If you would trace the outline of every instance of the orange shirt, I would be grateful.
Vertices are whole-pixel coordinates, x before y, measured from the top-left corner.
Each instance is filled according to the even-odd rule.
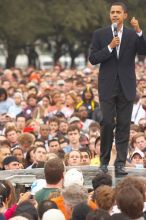
[[[66,220],[70,220],[71,216],[70,217],[66,210],[64,205],[64,201],[62,196],[58,196],[60,197],[50,199],[55,202],[57,206],[62,212],[64,215],[66,219]],[[90,201],[89,199],[87,204],[92,208],[90,209],[96,210],[97,209],[97,205],[91,200]]]

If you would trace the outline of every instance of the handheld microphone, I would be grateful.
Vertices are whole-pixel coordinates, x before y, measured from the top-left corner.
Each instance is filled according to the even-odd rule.
[[[119,36],[118,35],[118,32],[117,28],[117,26],[118,28],[117,23],[113,23],[114,36],[115,37]]]

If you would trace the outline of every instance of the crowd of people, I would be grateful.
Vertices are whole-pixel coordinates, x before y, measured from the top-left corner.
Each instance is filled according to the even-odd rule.
[[[41,168],[45,167],[47,185],[47,191],[45,188],[40,191],[40,195],[36,193],[35,200],[30,198],[30,192],[22,194],[17,202],[9,202],[11,196],[2,193],[7,187],[7,183],[1,180],[0,185],[3,203],[0,209],[6,219],[10,219],[13,215],[20,215],[21,212],[26,210],[33,206],[34,213],[31,214],[38,217],[28,217],[28,219],[39,219],[36,210],[36,204],[40,205],[41,209],[46,211],[45,207],[53,207],[53,211],[48,211],[44,216],[41,214],[43,220],[49,219],[49,215],[54,215],[53,220],[55,220],[55,216],[60,216],[60,220],[65,219],[69,220],[72,215],[72,220],[81,218],[76,217],[76,213],[85,213],[83,209],[90,211],[98,207],[104,209],[100,203],[107,204],[102,201],[97,201],[104,193],[108,191],[111,204],[106,211],[100,210],[94,211],[88,216],[87,220],[95,219],[94,215],[104,216],[105,219],[109,218],[107,211],[111,213],[111,208],[115,203],[115,193],[111,187],[101,189],[95,193],[95,199],[93,199],[83,186],[83,180],[77,184],[77,188],[73,185],[68,190],[68,185],[58,192],[56,189],[61,189],[63,185],[62,182],[69,183],[70,175],[67,181],[63,178],[64,168],[61,164],[62,160],[66,166],[76,166],[95,165],[100,166],[100,123],[102,120],[102,115],[100,110],[97,87],[99,70],[97,65],[95,68],[89,65],[83,70],[71,69],[63,69],[60,65],[56,65],[52,70],[37,70],[31,67],[24,70],[16,68],[1,70],[0,85],[0,170],[26,169]],[[138,168],[146,167],[145,153],[146,149],[146,140],[145,136],[146,128],[146,66],[144,63],[138,62],[136,65],[137,89],[137,94],[133,109],[131,121],[129,149],[126,166],[130,166]],[[72,204],[68,216],[62,202],[62,198],[67,198],[67,204],[73,202],[73,195],[69,195],[70,192],[74,193],[73,188],[75,191],[75,200],[79,194],[80,197],[78,203]],[[49,174],[49,160],[52,164],[55,161],[52,169],[57,169],[57,164],[60,170],[52,176],[53,180],[47,179],[53,174]],[[114,144],[113,145],[111,156],[110,165],[113,165],[116,157],[116,152]],[[120,196],[123,194],[130,195],[127,184],[125,191],[117,197],[119,204],[124,204]],[[91,200],[94,204],[88,205],[87,200]],[[64,217],[60,211],[60,206],[63,208]],[[123,209],[119,206],[120,210],[127,215]],[[47,200],[49,198],[53,198],[51,202]],[[27,219],[26,216],[18,219]],[[7,212],[12,214],[7,216]],[[141,200],[144,198],[139,195]],[[134,218],[132,215],[128,217]],[[49,197],[50,193],[53,196]],[[57,203],[57,210],[55,205]]]

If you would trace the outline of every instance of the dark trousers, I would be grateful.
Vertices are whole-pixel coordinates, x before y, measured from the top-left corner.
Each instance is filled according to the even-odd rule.
[[[113,142],[114,134],[115,136],[115,143],[116,147],[117,155],[115,162],[115,166],[121,165],[124,166],[126,161],[127,155],[129,138],[131,119],[132,110],[133,106],[133,102],[126,99],[122,91],[122,89],[118,78],[117,78],[114,89],[113,94],[113,95],[110,100],[106,101],[100,101],[100,106],[103,117],[103,119],[101,123],[101,147],[100,151],[101,151],[100,159],[101,165],[108,165],[110,160],[110,156]]]

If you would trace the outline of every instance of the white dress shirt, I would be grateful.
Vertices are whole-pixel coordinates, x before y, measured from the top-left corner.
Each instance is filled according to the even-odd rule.
[[[120,30],[118,32],[118,36],[120,40],[120,44],[117,46],[116,47],[117,54],[117,58],[119,58],[119,55],[121,42],[123,31],[123,25]],[[111,26],[113,34],[113,38],[114,36],[114,30],[113,23]],[[142,35],[142,31],[136,34],[139,36],[140,38]],[[110,48],[109,44],[108,47],[108,48],[110,52],[110,54],[113,50],[114,49]]]

